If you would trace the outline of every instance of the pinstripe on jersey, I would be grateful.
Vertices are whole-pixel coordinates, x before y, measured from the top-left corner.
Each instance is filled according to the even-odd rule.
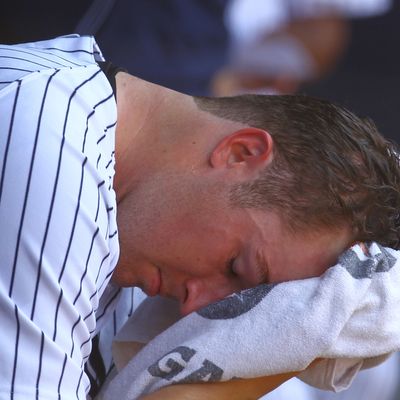
[[[0,45],[0,224],[2,231],[0,246],[0,342],[2,346],[0,369],[0,399],[84,399],[89,388],[89,380],[82,368],[91,351],[91,340],[115,306],[120,291],[108,284],[119,253],[116,219],[116,202],[112,184],[114,173],[114,137],[116,122],[116,106],[111,87],[95,62],[101,55],[92,37],[69,36],[48,41],[12,46]]]

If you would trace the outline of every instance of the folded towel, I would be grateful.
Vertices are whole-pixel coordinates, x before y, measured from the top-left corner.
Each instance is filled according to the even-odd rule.
[[[400,349],[400,253],[373,243],[368,246],[368,254],[357,244],[343,254],[336,265],[328,269],[321,277],[270,285],[262,285],[231,296],[180,319],[174,302],[160,299],[146,299],[121,332],[116,341],[147,343],[139,353],[129,361],[109,384],[102,395],[102,399],[133,399],[173,383],[229,380],[235,378],[249,378],[276,374],[291,371],[304,370],[315,358],[324,358],[321,362],[303,372],[300,377],[307,382],[321,388],[339,390],[347,387],[360,368],[371,366],[382,361],[387,355]]]

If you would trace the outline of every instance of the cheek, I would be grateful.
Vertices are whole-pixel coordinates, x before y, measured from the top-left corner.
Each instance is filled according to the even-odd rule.
[[[301,279],[320,276],[321,275],[330,267],[329,263],[325,262],[321,262],[322,258],[317,258],[319,259],[312,260],[308,263],[304,269],[303,268],[304,274],[299,278]]]
[[[302,259],[302,262],[299,262],[296,269],[296,277],[293,279],[304,279],[308,278],[321,276],[329,267],[333,266],[336,262],[337,256],[329,254],[328,250],[325,252],[319,252],[311,255]]]
[[[305,279],[319,276],[324,273],[329,266],[321,257],[315,256],[305,256],[301,254],[296,257],[296,253],[291,253],[280,263],[278,268],[271,268],[269,273],[270,283],[276,283],[294,280]]]

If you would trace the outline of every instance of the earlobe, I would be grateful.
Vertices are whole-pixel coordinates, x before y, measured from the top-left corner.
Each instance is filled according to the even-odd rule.
[[[229,168],[240,167],[244,167],[250,169],[259,168],[263,168],[272,160],[273,152],[273,140],[270,134],[264,130],[256,128],[246,128],[234,132],[224,137],[217,145],[214,149],[211,155],[210,160],[211,165],[216,168],[221,167]]]

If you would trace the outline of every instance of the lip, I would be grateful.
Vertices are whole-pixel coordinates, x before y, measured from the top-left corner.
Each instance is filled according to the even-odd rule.
[[[160,293],[161,285],[161,276],[159,268],[156,268],[156,272],[151,280],[148,285],[145,292],[148,296],[152,297],[157,295]]]

